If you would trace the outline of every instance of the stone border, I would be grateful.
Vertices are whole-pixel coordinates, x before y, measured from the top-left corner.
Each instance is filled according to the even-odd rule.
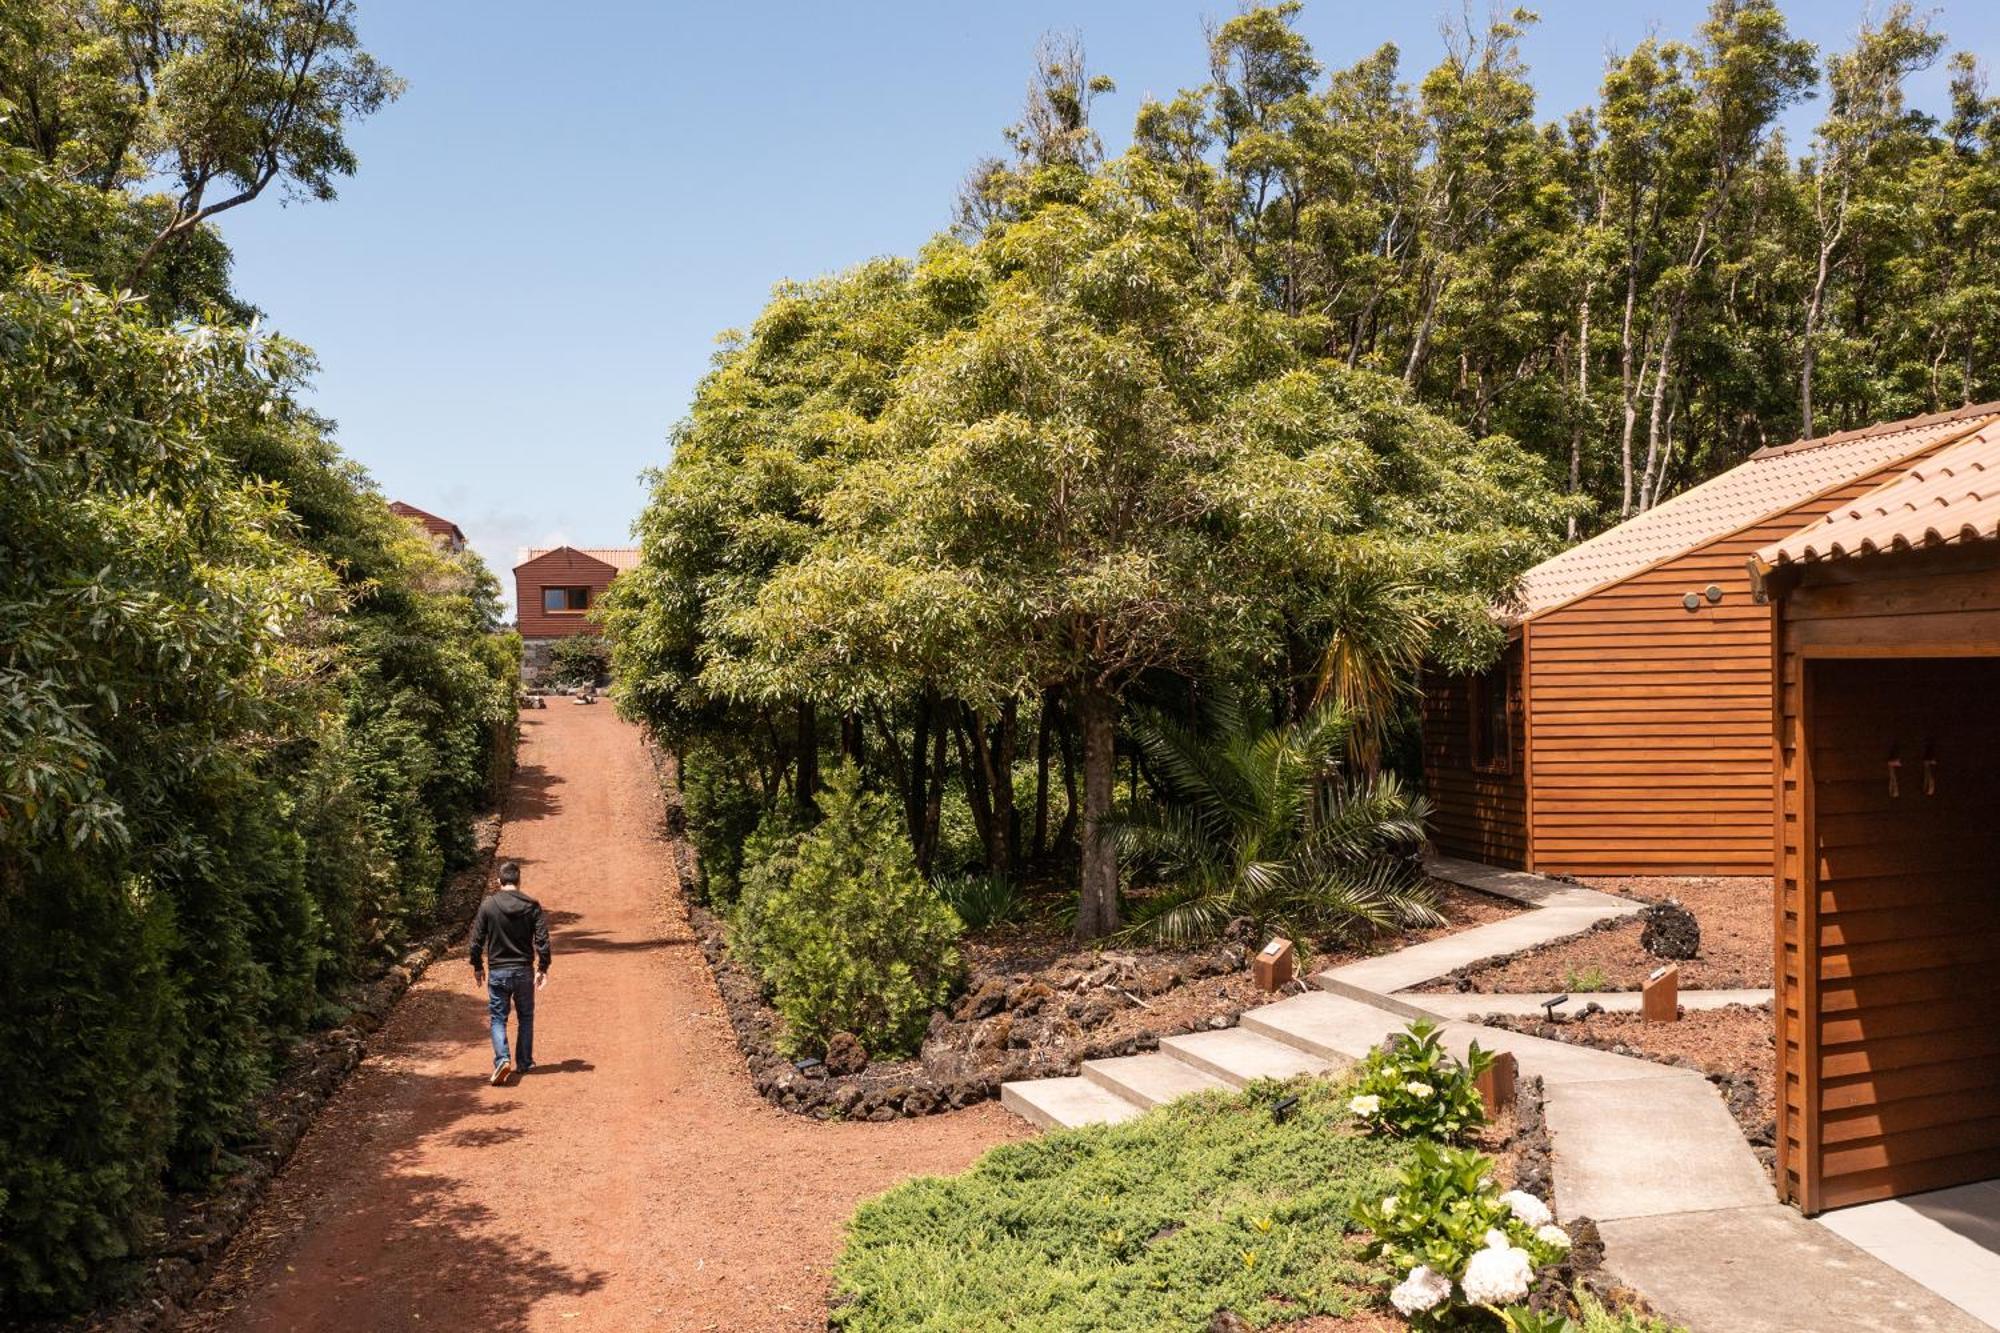
[[[468,923],[485,892],[503,825],[501,813],[491,811],[475,820],[473,861],[451,875],[440,893],[429,931],[399,959],[359,986],[345,1022],[334,1028],[306,1035],[298,1042],[273,1086],[259,1099],[254,1111],[258,1140],[237,1150],[245,1164],[210,1193],[196,1197],[170,1195],[158,1245],[138,1259],[144,1274],[116,1304],[85,1315],[29,1327],[88,1330],[92,1333],[146,1333],[183,1316],[187,1305],[205,1289],[215,1267],[323,1109],[368,1053],[370,1041],[408,989],[430,965],[462,948]]]

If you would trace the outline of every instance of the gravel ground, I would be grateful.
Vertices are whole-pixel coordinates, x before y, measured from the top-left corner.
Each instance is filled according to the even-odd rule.
[[[1699,956],[1679,963],[1682,990],[1764,988],[1772,985],[1773,917],[1770,879],[1747,877],[1634,877],[1585,879],[1589,887],[1645,901],[1677,900],[1694,914],[1703,932]],[[1578,989],[1633,990],[1661,963],[1639,945],[1644,923],[1634,919],[1465,971],[1421,988],[1425,990],[1512,993]]]
[[[219,1268],[219,1276],[183,1327],[206,1330],[416,1329],[516,1333],[527,1330],[824,1330],[827,1270],[855,1204],[916,1173],[960,1170],[992,1145],[1027,1135],[1026,1125],[990,1103],[948,1116],[881,1124],[812,1122],[769,1107],[752,1089],[714,985],[675,896],[674,848],[661,837],[660,788],[638,732],[606,708],[561,707],[523,716],[523,749],[499,846],[553,917],[555,965],[538,1005],[536,1071],[505,1087],[489,1087],[485,1003],[463,963],[434,966],[396,1008],[371,1054],[329,1105]]]

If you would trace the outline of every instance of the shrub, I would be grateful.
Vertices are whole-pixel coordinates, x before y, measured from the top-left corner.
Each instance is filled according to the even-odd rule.
[[[799,852],[809,830],[789,802],[768,809],[742,844],[740,885],[730,931],[730,951],[762,979],[771,975],[775,962],[766,925],[775,914],[774,900],[782,900],[789,891],[799,864]],[[765,981],[767,997],[772,987]]]
[[[920,1040],[931,1010],[946,999],[961,970],[955,943],[962,924],[919,876],[896,803],[861,789],[859,771],[850,762],[833,773],[820,797],[824,820],[798,843],[795,863],[786,875],[776,852],[760,860],[758,884],[747,887],[739,912],[739,930],[749,937],[749,952],[785,1023],[783,1043],[790,1054],[821,1051],[833,1032],[852,1031],[871,1051],[906,1053]]]
[[[1004,876],[966,874],[943,877],[934,881],[934,887],[939,897],[958,917],[967,931],[978,931],[997,925],[1021,920],[1027,907],[1016,884]]]
[[[1473,1043],[1468,1052],[1468,1063],[1462,1064],[1444,1049],[1437,1024],[1420,1018],[1382,1048],[1371,1051],[1357,1066],[1354,1096],[1349,1101],[1349,1110],[1373,1131],[1400,1137],[1417,1137],[1457,1143],[1484,1124],[1486,1117],[1474,1078],[1492,1064],[1493,1056]]]
[[[767,800],[751,776],[748,759],[718,744],[703,741],[686,744],[680,756],[681,792],[687,837],[695,849],[700,872],[700,897],[708,903],[726,907],[738,899],[747,843],[766,811]]]
[[[1371,1251],[1403,1276],[1390,1293],[1391,1303],[1420,1329],[1443,1327],[1467,1309],[1483,1307],[1496,1311],[1526,1298],[1537,1269],[1561,1261],[1570,1243],[1544,1203],[1525,1192],[1500,1192],[1491,1175],[1492,1160],[1474,1151],[1422,1140],[1396,1180],[1393,1192],[1356,1214],[1357,1223],[1374,1234]]]
[[[601,634],[577,634],[559,639],[550,651],[550,664],[543,676],[545,683],[558,688],[577,686],[594,686],[608,679],[612,660],[612,651],[609,643]]]

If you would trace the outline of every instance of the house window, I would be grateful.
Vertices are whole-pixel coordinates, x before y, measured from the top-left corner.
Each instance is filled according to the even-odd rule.
[[[550,614],[579,614],[587,610],[589,605],[589,587],[578,586],[574,587],[544,587],[544,612]]]
[[[1471,727],[1471,754],[1473,767],[1481,771],[1503,773],[1511,769],[1511,729],[1508,690],[1508,672],[1504,662],[1484,673],[1469,678],[1469,700]]]

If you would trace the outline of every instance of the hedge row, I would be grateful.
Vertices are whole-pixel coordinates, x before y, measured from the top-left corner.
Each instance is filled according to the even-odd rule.
[[[498,631],[498,585],[474,557],[445,555],[395,515],[294,396],[305,354],[213,315],[173,318],[55,263],[40,227],[74,198],[21,155],[0,151],[0,619],[0,1002],[0,1320],[72,1310],[116,1289],[170,1188],[197,1187],[230,1167],[251,1106],[294,1036],[339,1019],[343,993],[426,919],[449,867],[470,856],[469,825],[511,766],[519,642]]]

